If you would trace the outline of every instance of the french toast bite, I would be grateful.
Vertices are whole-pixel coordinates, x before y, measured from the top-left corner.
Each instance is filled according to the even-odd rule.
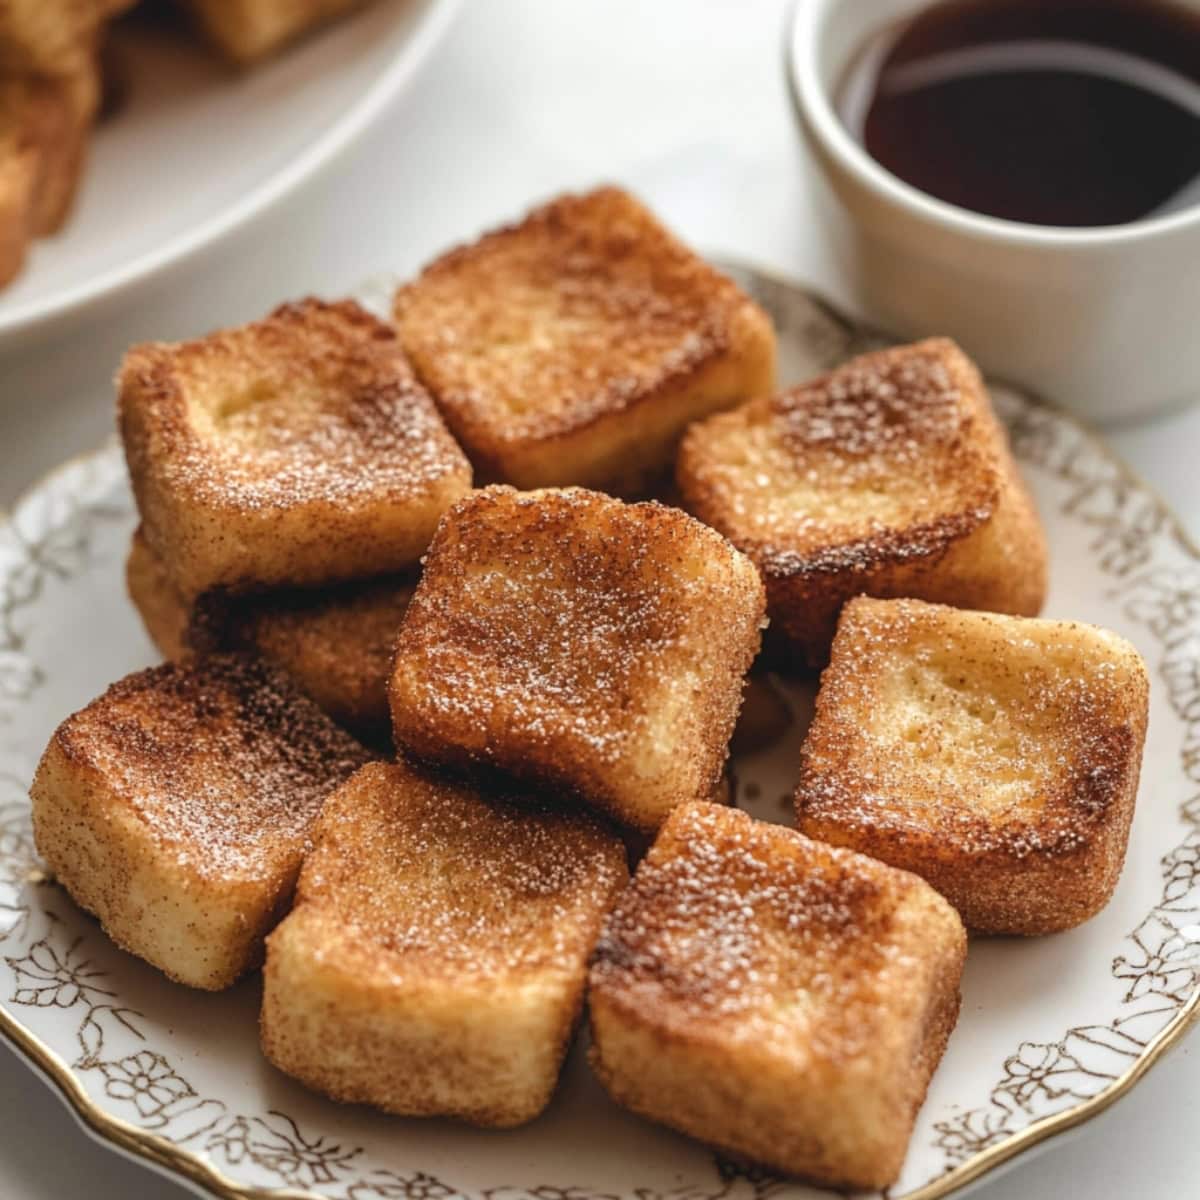
[[[816,380],[693,425],[682,441],[676,476],[687,509],[724,534],[754,560],[765,578],[772,621],[785,635],[791,654],[805,666],[820,667],[827,659],[840,607],[851,595],[910,596],[964,607],[1027,615],[1039,613],[1047,584],[1045,535],[976,368],[949,339],[932,339],[861,356]]]
[[[257,654],[284,670],[306,695],[333,719],[374,745],[390,741],[391,724],[387,693],[395,638],[417,582],[413,574],[405,573],[316,589],[298,589],[239,596],[208,594],[190,606],[175,589],[167,571],[138,531],[134,534],[127,563],[127,588],[152,641],[167,660],[182,661],[197,652],[240,651]]]
[[[412,568],[426,548],[442,511],[471,488],[470,467],[411,371],[392,331],[352,302],[326,303],[311,299],[283,306],[261,321],[186,343],[141,345],[128,351],[118,378],[118,419],[146,539],[188,602],[209,589],[251,590],[283,586],[313,586]]]
[[[302,868],[295,908],[268,940],[261,1026],[263,1052],[280,1069],[337,1100],[369,1103],[390,1112],[415,1116],[448,1115],[486,1126],[513,1126],[532,1119],[548,1104],[582,1004],[587,960],[605,914],[628,875],[620,841],[588,816],[520,805],[418,772],[402,762],[366,766],[329,799],[320,821],[314,849]]]
[[[564,195],[509,226],[441,256],[395,296],[394,314],[401,341],[452,429],[485,479],[525,488],[577,484],[629,496],[670,468],[681,433],[690,421],[773,389],[776,343],[769,318],[734,282],[711,268],[667,231],[645,207],[622,190],[607,186],[583,195]]]
[[[365,0],[187,0],[187,5],[210,40],[226,57],[238,64],[249,64],[266,57],[310,31],[362,4]]]
[[[798,827],[814,838],[855,849],[921,875],[951,901],[969,927],[984,933],[1035,935],[1072,928],[1106,905],[1120,875],[1133,813],[1147,720],[1149,679],[1138,652],[1119,636],[1094,626],[963,611],[917,601],[858,598],[846,605],[817,697],[815,715],[804,745],[796,800]]]
[[[576,488],[525,493],[494,485],[460,502],[445,515],[427,555],[424,572],[397,638],[390,695],[396,744],[425,760],[453,766],[483,765],[569,792],[639,830],[653,831],[676,804],[709,796],[719,779],[740,705],[744,677],[758,649],[764,609],[763,587],[752,564],[719,535],[680,511],[652,503],[629,505],[605,495]]]
[[[326,795],[370,758],[366,751],[300,694],[281,673],[255,661],[220,655],[188,667],[169,664],[130,675],[58,727],[40,763],[31,790],[36,847],[75,902],[97,916],[112,940],[182,984],[209,990],[225,988],[261,959],[263,937],[287,908],[313,822]]]
[[[45,79],[62,78],[91,67],[94,61],[98,40],[105,22],[131,6],[135,0],[5,0],[0,6],[0,72],[7,76],[20,75],[35,75]]]
[[[954,910],[921,879],[859,855],[814,842],[792,830],[754,820],[737,810],[693,802],[673,811],[605,924],[588,976],[593,1068],[614,1099],[635,1112],[741,1156],[839,1188],[885,1188],[901,1169],[917,1110],[958,1016],[966,934]]]

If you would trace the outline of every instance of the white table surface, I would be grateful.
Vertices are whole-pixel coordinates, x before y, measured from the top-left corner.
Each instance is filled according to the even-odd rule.
[[[111,427],[110,379],[123,348],[134,340],[175,337],[254,317],[278,301],[311,292],[334,295],[382,271],[410,272],[437,251],[557,190],[607,179],[632,185],[700,248],[744,256],[814,282],[833,297],[845,299],[810,203],[811,170],[794,129],[783,80],[781,50],[786,0],[473,0],[412,91],[395,103],[380,124],[318,181],[210,254],[69,332],[0,359],[0,504],[7,505],[55,463],[96,443]],[[1044,1200],[1069,1194],[1100,1200],[1139,1196],[1184,1200],[1200,1193],[1200,1040],[1179,1047],[1115,1109],[977,1192],[988,1200]],[[0,1056],[0,1196],[34,1200],[64,1197],[176,1199],[186,1192],[89,1141],[56,1098],[4,1047]],[[1113,444],[1174,506],[1193,535],[1200,538],[1199,406],[1143,426],[1108,433]]]

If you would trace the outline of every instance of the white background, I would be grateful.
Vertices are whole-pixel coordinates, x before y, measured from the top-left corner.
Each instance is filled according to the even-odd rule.
[[[411,272],[438,251],[558,190],[607,179],[633,186],[697,247],[744,257],[812,282],[836,299],[846,300],[811,204],[813,170],[795,133],[783,78],[782,46],[787,0],[468,0],[460,19],[414,88],[392,105],[381,122],[318,181],[221,247],[56,339],[41,339],[0,360],[0,504],[6,505],[54,464],[97,443],[111,428],[111,377],[124,347],[134,340],[177,337],[256,316],[278,301],[311,292],[332,296],[381,271]],[[1200,1042],[1180,1046],[1116,1108],[979,1191],[988,1200],[1044,1200],[1069,1194],[1100,1200],[1137,1196],[1184,1200],[1200,1194]],[[62,1198],[175,1200],[185,1192],[89,1141],[50,1091],[4,1048],[0,1053],[0,1198]],[[1193,536],[1200,536],[1200,410],[1199,406],[1147,425],[1108,432],[1113,444],[1174,506]]]

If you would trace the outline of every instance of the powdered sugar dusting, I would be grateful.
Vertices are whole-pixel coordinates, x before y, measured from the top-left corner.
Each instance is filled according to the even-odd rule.
[[[713,805],[693,804],[673,814],[607,922],[594,957],[592,987],[668,1027],[725,1021],[731,1038],[801,1036],[815,1055],[853,1056],[881,1017],[880,1002],[913,965],[914,948],[899,931],[895,914],[912,894],[925,894],[921,883],[865,858],[813,842],[787,829],[757,822],[742,813]]]
[[[136,346],[126,358],[120,381],[126,441],[135,480],[141,468],[160,472],[166,487],[198,504],[251,511],[324,502],[333,505],[398,502],[425,494],[438,480],[466,471],[465,460],[411,370],[392,331],[350,301],[331,304],[310,300],[283,306],[265,320],[185,344]]]
[[[126,677],[61,726],[56,736],[67,756],[98,775],[112,802],[135,813],[157,845],[174,853],[179,863],[201,877],[260,878],[296,868],[311,825],[326,795],[371,756],[324,715],[280,673],[255,660],[216,655],[193,666],[165,665]]]
[[[319,913],[345,929],[346,943],[372,959],[372,968],[410,976],[427,972],[466,971],[474,982],[525,970],[581,972],[602,918],[627,874],[621,842],[586,816],[559,812],[495,795],[486,798],[467,785],[435,779],[400,763],[367,767],[331,800],[320,827],[317,847],[303,869],[297,902],[308,915]]]

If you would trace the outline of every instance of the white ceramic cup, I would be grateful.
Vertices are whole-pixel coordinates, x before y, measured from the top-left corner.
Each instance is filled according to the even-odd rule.
[[[829,185],[830,228],[857,301],[867,316],[884,327],[907,336],[950,334],[992,374],[1021,384],[1099,421],[1129,420],[1200,397],[1200,204],[1126,225],[1083,229],[1036,226],[980,215],[936,199],[904,182],[877,163],[846,129],[834,106],[836,91],[856,53],[887,27],[928,6],[930,0],[797,0],[788,32],[788,72],[801,126]],[[1200,0],[1186,1],[1200,11]]]

